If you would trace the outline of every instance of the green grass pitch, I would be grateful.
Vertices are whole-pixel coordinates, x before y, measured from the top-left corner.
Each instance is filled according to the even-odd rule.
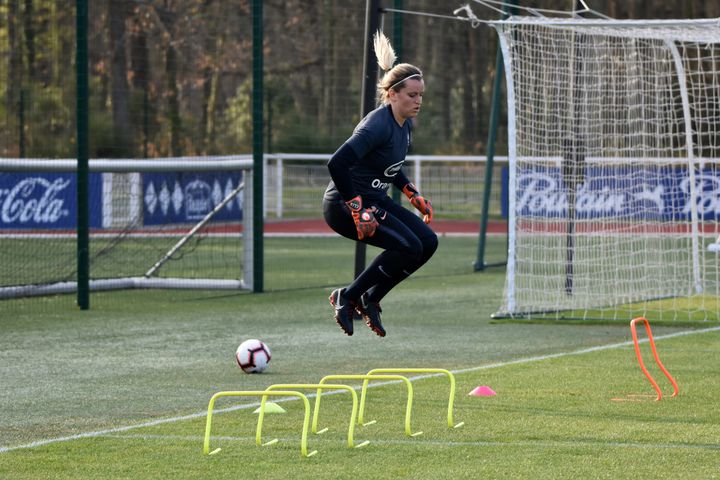
[[[633,478],[717,478],[720,453],[720,347],[720,325],[710,322],[701,327],[684,323],[652,325],[660,358],[679,383],[680,396],[659,401],[627,395],[654,393],[635,360],[628,321],[613,323],[493,323],[489,317],[500,305],[504,278],[502,268],[471,274],[476,238],[441,238],[439,252],[422,270],[394,290],[382,303],[388,336],[380,339],[359,322],[354,337],[345,337],[332,320],[327,298],[332,288],[351,279],[353,244],[342,239],[269,239],[266,248],[267,293],[160,291],[124,291],[92,294],[90,311],[78,311],[71,296],[0,302],[0,479],[233,479],[237,478],[294,479]],[[211,448],[223,447],[216,456],[202,455],[206,405],[216,391],[263,389],[274,383],[314,383],[329,374],[360,374],[380,367],[438,367],[454,371],[457,382],[454,417],[465,426],[450,430],[446,418],[448,382],[442,375],[414,379],[413,429],[425,432],[416,438],[404,435],[405,392],[399,383],[370,385],[365,417],[378,422],[355,430],[355,442],[370,441],[363,449],[347,449],[346,439],[351,397],[346,392],[324,396],[319,426],[331,429],[323,435],[309,435],[308,446],[319,453],[307,459],[300,456],[301,402],[279,402],[288,413],[266,415],[263,439],[279,438],[277,445],[255,446],[256,399],[222,399],[213,420]],[[233,354],[240,341],[254,337],[266,341],[274,354],[267,373],[247,376],[234,363]],[[665,391],[671,390],[643,343],[646,363]],[[466,394],[481,384],[494,388],[496,397],[473,397]],[[492,238],[495,255],[505,246],[503,238]]]

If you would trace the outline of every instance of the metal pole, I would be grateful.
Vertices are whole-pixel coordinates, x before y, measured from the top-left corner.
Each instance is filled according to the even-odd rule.
[[[401,62],[403,57],[403,18],[401,12],[393,12],[393,32],[392,36],[393,46],[399,62]],[[394,0],[394,10],[404,10],[404,0]]]
[[[89,175],[88,146],[88,127],[89,123],[88,96],[88,0],[76,0],[76,113],[77,143],[77,302],[80,309],[85,310],[89,309],[89,222],[88,179]]]
[[[375,93],[378,71],[378,67],[375,58],[373,43],[373,36],[378,29],[380,24],[381,8],[380,0],[366,0],[365,43],[365,51],[363,61],[363,73],[361,107],[361,119],[369,113],[375,108]],[[359,276],[365,268],[366,260],[366,244],[361,242],[356,242],[355,257],[355,279]]]
[[[485,255],[487,235],[488,217],[495,152],[497,132],[499,120],[501,96],[501,85],[503,74],[503,63],[502,52],[499,45],[496,52],[495,73],[488,137],[486,166],[480,229],[478,253],[476,261],[474,264],[474,271],[480,271],[490,266],[501,266],[506,264],[506,262],[502,262],[494,264],[485,264]],[[506,4],[503,8],[503,18],[507,18],[512,12],[513,6],[517,5],[517,0],[509,0],[509,4]]]
[[[399,62],[403,61],[403,20],[402,13],[398,12],[393,12],[393,31],[392,38],[393,46]],[[397,187],[393,186],[391,192],[392,198],[396,203],[400,203],[401,199],[401,191]],[[394,0],[394,10],[404,10],[404,0]]]
[[[262,292],[264,288],[263,282],[264,276],[263,262],[264,258],[263,247],[263,204],[264,200],[263,175],[263,114],[263,67],[263,0],[252,0],[252,14],[253,24],[252,28],[253,42],[252,46],[253,68],[252,120],[253,130],[253,244],[253,292]]]

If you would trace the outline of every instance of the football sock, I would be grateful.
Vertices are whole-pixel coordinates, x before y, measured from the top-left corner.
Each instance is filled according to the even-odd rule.
[[[365,292],[372,287],[384,281],[391,281],[402,274],[403,269],[408,268],[408,260],[407,255],[391,251],[385,251],[378,255],[364,271],[348,286],[344,292],[345,296],[350,299],[356,301]],[[405,275],[398,281],[407,276]]]

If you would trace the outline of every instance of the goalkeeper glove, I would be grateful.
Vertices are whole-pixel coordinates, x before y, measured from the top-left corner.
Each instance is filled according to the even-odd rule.
[[[350,211],[357,230],[358,239],[361,240],[365,238],[369,238],[373,236],[378,225],[373,209],[367,208],[363,208],[361,197],[358,195],[346,203]]]
[[[420,194],[412,183],[408,183],[403,189],[403,193],[407,196],[411,203],[423,216],[423,220],[427,225],[432,221],[433,215],[433,209],[430,201],[422,196]]]

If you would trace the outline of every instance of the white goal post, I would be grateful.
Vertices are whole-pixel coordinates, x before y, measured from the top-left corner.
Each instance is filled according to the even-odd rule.
[[[543,314],[559,317],[627,318],[638,314],[666,320],[688,319],[693,320],[719,319],[718,255],[707,249],[717,236],[720,211],[720,19],[701,20],[635,21],[513,17],[490,23],[497,29],[504,58],[508,99],[509,189],[509,238],[507,274],[503,303],[497,316],[525,316]]]
[[[90,261],[90,289],[94,291],[132,288],[253,289],[253,229],[252,158],[248,155],[236,156],[182,157],[147,159],[90,159],[91,184],[89,202],[91,206]],[[78,288],[74,273],[76,268],[75,193],[73,187],[77,163],[74,159],[0,159],[0,175],[18,175],[7,180],[13,187],[0,191],[4,229],[0,232],[3,244],[4,272],[0,279],[0,299],[74,292]],[[8,222],[15,222],[16,227],[7,227]]]

